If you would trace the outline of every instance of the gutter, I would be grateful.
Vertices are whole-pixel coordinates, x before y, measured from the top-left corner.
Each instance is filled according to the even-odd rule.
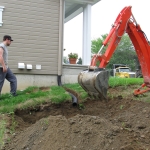
[[[60,6],[59,21],[59,44],[58,59],[58,76],[62,75],[62,69],[63,55],[63,41],[64,27],[64,0],[60,0]]]
[[[59,21],[59,45],[58,60],[58,73],[57,78],[58,86],[62,86],[61,79],[62,74],[62,70],[63,54],[63,43],[64,27],[64,16],[65,16],[64,12],[65,4],[64,0],[60,0],[60,6]],[[72,103],[74,107],[75,106],[77,105],[77,99],[74,95],[69,92],[67,92],[71,95],[72,99]]]

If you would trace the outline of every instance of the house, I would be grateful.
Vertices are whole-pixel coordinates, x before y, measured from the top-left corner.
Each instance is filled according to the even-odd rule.
[[[63,83],[72,83],[77,82],[77,76],[80,71],[86,68],[89,63],[90,59],[90,50],[91,46],[90,31],[90,20],[91,6],[98,2],[100,0],[35,0],[25,0],[27,1],[14,0],[8,1],[4,0],[0,0],[0,36],[1,42],[4,35],[11,35],[14,41],[12,43],[10,47],[8,47],[9,53],[9,66],[16,76],[18,81],[18,89],[22,90],[29,86],[46,86],[57,85]],[[64,23],[70,20],[74,17],[81,13],[83,11],[84,24],[83,22],[84,31],[83,35],[84,40],[83,47],[83,53],[86,48],[86,52],[83,59],[83,65],[64,65],[62,60],[63,56],[63,29]],[[9,92],[9,83],[5,82],[3,89],[3,92]],[[89,32],[88,36],[84,34]]]

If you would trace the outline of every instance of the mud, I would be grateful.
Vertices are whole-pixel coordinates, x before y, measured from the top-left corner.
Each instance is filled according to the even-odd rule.
[[[150,150],[150,104],[144,101],[149,100],[149,95],[141,97],[136,99],[132,94],[133,87],[127,87],[127,89],[123,87],[119,87],[117,88],[109,88],[108,93],[109,97],[108,102],[96,99],[88,98],[83,102],[76,106],[73,106],[71,102],[66,102],[58,105],[54,104],[48,103],[38,106],[35,108],[30,108],[27,110],[16,110],[14,118],[17,123],[17,126],[14,133],[11,135],[9,135],[9,141],[6,142],[2,150]]]

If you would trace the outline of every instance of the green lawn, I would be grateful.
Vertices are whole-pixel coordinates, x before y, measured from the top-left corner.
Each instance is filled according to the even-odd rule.
[[[33,107],[35,106],[46,102],[59,103],[63,102],[67,100],[71,101],[71,97],[70,94],[63,88],[65,87],[73,90],[79,94],[81,99],[83,99],[87,97],[87,94],[81,87],[78,83],[74,84],[66,84],[62,86],[56,86],[46,87],[46,90],[42,90],[42,88],[36,87],[29,87],[23,91],[17,91],[18,96],[17,97],[13,97],[9,94],[8,93],[4,94],[1,95],[0,104],[0,113],[9,113],[14,112],[16,108],[25,109],[28,107]],[[109,85],[110,87],[121,86],[125,86],[129,85],[138,84],[139,85],[143,83],[143,78],[115,78],[111,77],[109,80]]]

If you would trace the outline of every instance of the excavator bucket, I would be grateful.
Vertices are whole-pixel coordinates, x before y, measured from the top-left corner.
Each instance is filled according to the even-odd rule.
[[[104,70],[98,71],[93,71],[85,70],[87,71],[82,71],[78,76],[78,82],[83,89],[90,95],[88,96],[94,96],[92,97],[98,98],[102,100],[105,99],[107,100],[107,92],[108,86],[109,72]]]

